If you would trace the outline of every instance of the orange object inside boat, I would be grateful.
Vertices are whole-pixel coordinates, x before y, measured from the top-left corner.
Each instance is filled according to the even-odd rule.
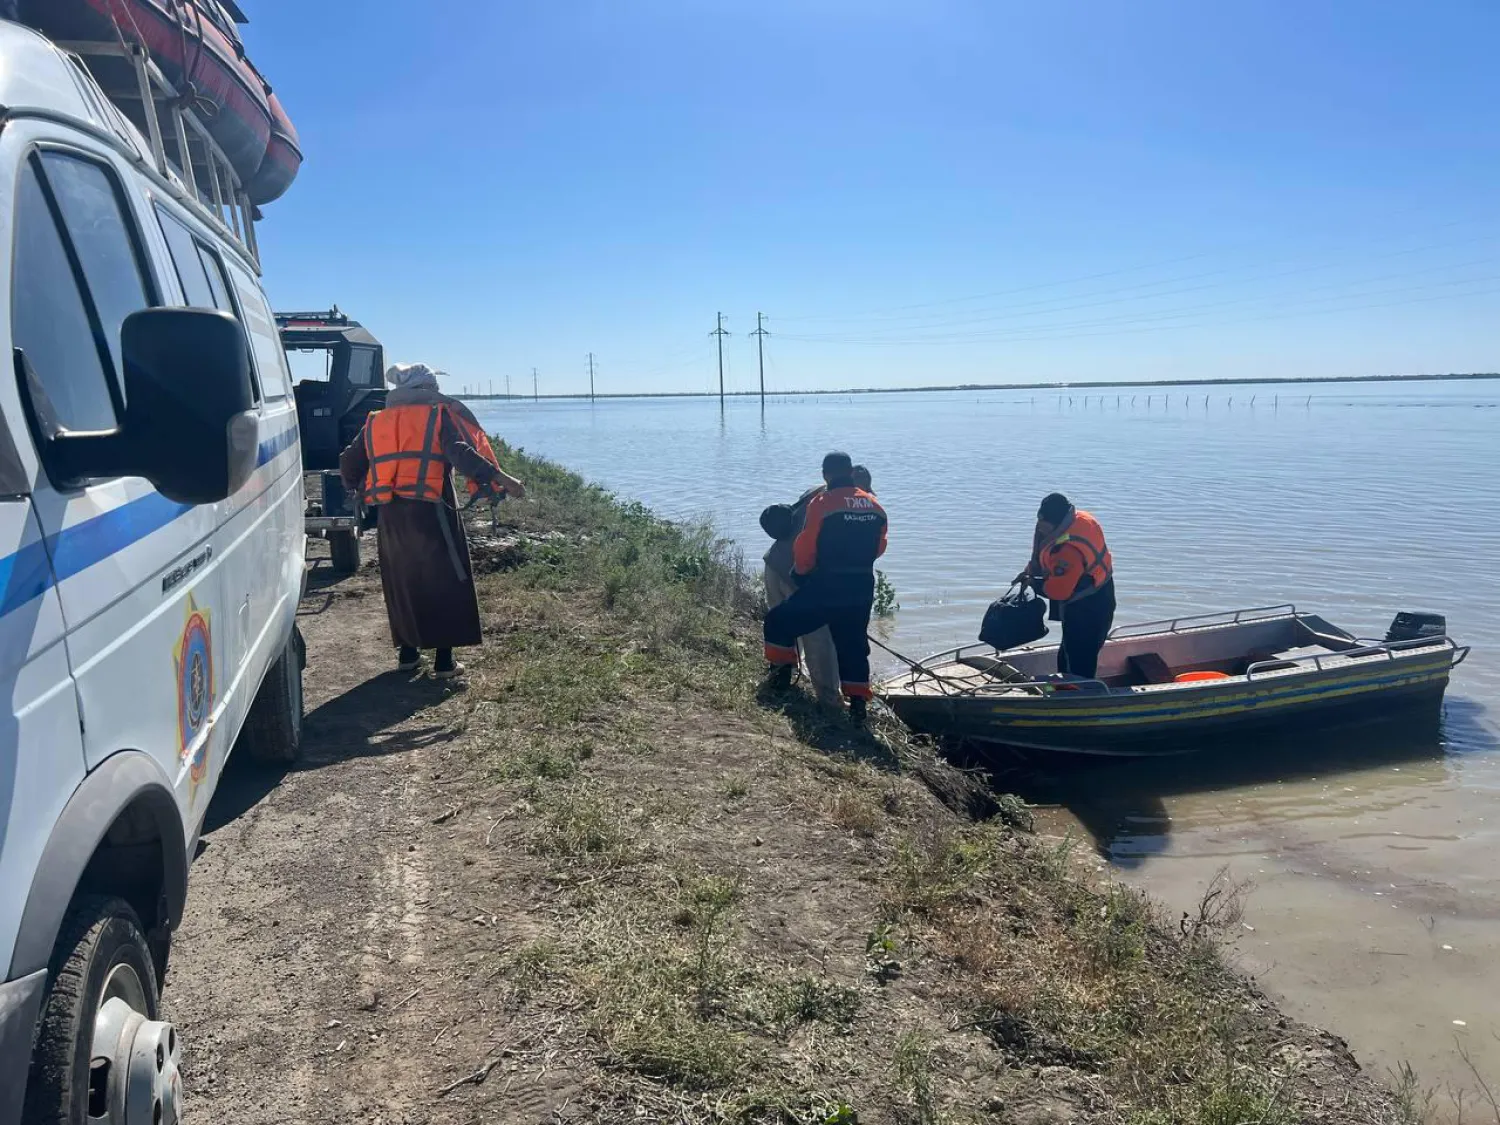
[[[1180,673],[1174,676],[1174,683],[1191,683],[1226,680],[1231,678],[1229,674],[1219,671],[1206,670],[1202,671],[1192,671]]]

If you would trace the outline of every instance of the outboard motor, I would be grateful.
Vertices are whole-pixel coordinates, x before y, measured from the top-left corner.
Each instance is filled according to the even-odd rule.
[[[1440,637],[1446,635],[1446,620],[1443,615],[1432,613],[1409,611],[1397,613],[1384,639],[1388,643]]]

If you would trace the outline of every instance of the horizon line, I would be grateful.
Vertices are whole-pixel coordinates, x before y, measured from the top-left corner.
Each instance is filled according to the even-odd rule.
[[[976,383],[889,387],[857,387],[836,389],[781,390],[763,392],[759,390],[713,391],[652,391],[550,394],[544,395],[461,393],[452,397],[464,400],[493,401],[523,401],[591,399],[662,398],[743,398],[870,394],[908,394],[930,392],[975,391],[1072,390],[1102,388],[1140,388],[1163,387],[1301,385],[1322,383],[1426,382],[1500,379],[1500,372],[1376,375],[1329,377],[1291,376],[1256,378],[1229,378],[1195,379],[1026,383]]]

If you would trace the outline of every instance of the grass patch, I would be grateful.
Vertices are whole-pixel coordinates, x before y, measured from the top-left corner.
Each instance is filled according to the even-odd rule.
[[[734,1085],[753,1064],[753,1051],[745,1037],[719,1024],[703,1020],[682,1003],[672,966],[648,963],[622,967],[609,988],[601,991],[595,1022],[610,1053],[610,1062],[617,1067],[686,1091],[715,1090]]]
[[[940,1117],[933,1088],[932,1046],[928,1037],[921,1032],[908,1032],[900,1037],[896,1044],[893,1061],[895,1079],[908,1106],[908,1111],[902,1118],[913,1125],[939,1125]]]
[[[728,662],[737,676],[759,666],[734,632],[733,623],[756,609],[756,596],[737,549],[705,524],[681,524],[661,519],[639,503],[622,501],[553,464],[503,446],[498,448],[503,467],[527,478],[531,502],[504,512],[514,526],[538,536],[560,532],[567,538],[540,542],[515,574],[519,582],[529,587],[584,596],[615,620],[624,622],[631,637],[656,656],[673,654]]]
[[[719,788],[720,793],[728,800],[737,800],[742,799],[750,793],[750,780],[741,774],[734,773],[725,777],[721,782]]]
[[[1130,1125],[1294,1125],[1301,1119],[1284,1097],[1286,1082],[1271,1083],[1261,1076],[1245,1070],[1232,1070],[1205,1078],[1199,1078],[1167,1094],[1168,1107],[1137,1112],[1130,1119]]]
[[[888,821],[888,814],[868,796],[855,790],[840,787],[828,801],[828,817],[836,826],[859,837],[872,838],[879,834]]]
[[[550,789],[541,797],[538,808],[540,819],[534,838],[534,847],[539,853],[570,861],[592,863],[606,868],[622,866],[642,858],[644,850],[639,841],[640,827],[645,814],[633,819],[602,792],[585,784]]]
[[[548,728],[571,731],[587,720],[595,719],[604,706],[621,698],[622,684],[639,658],[614,651],[590,651],[579,643],[564,644],[551,637],[525,637],[517,633],[506,640],[511,671],[508,679],[502,681],[499,699],[502,706],[524,707],[528,715]]]
[[[932,821],[898,843],[890,870],[890,901],[895,911],[927,915],[965,895],[990,866],[995,838],[994,832],[983,826],[959,828],[943,821]]]
[[[557,1027],[566,1066],[585,1076],[587,1120],[796,1125],[854,1125],[860,1118],[924,1125],[985,1119],[1002,1102],[1052,1099],[1054,1079],[1091,1092],[1069,1112],[1081,1125],[1287,1125],[1296,1120],[1417,1125],[1421,1093],[1411,1079],[1389,1114],[1310,1114],[1318,1095],[1274,1053],[1297,1033],[1272,1026],[1220,959],[1221,935],[1237,929],[1243,888],[1223,876],[1189,915],[1167,920],[1139,893],[1093,880],[1073,842],[1032,839],[1032,810],[945,761],[934,746],[881,715],[859,736],[808,707],[759,708],[758,596],[737,553],[704,526],[667,522],[548,463],[500,446],[505,467],[527,481],[530,499],[500,512],[523,540],[479,580],[491,643],[473,671],[469,694],[479,764],[521,816],[539,887],[527,913],[547,932],[499,959],[496,978],[529,1027]],[[1345,1071],[1322,1088],[1344,1094],[1353,1078]]]
[[[607,1065],[690,1093],[735,1088],[759,1069],[762,1052],[753,1039],[727,1016],[738,1008],[733,993],[756,984],[731,947],[730,916],[741,896],[738,879],[694,872],[677,876],[675,898],[668,898],[661,887],[644,894],[639,888],[596,904],[583,935],[575,982],[592,1012],[590,1024],[607,1051]],[[663,929],[647,907],[658,906],[657,920],[668,920],[672,929]]]
[[[694,934],[694,975],[698,1012],[706,1015],[724,988],[722,957],[726,943],[725,931],[729,913],[738,901],[741,889],[739,880],[722,876],[708,875],[690,879],[682,885],[682,906],[677,916]]]
[[[1238,889],[1225,878],[1213,880],[1197,913],[1171,928],[1142,893],[1119,885],[1091,886],[1072,862],[1072,842],[1048,843],[1019,837],[992,839],[987,847],[971,836],[939,834],[903,844],[893,865],[891,902],[960,972],[972,1023],[1019,1065],[1070,1065],[1104,1077],[1132,1124],[1238,1125],[1251,1121],[1274,1125],[1299,1119],[1268,1055],[1268,1037],[1257,1037],[1241,988],[1221,961],[1216,940],[1238,919]]]
[[[544,781],[568,780],[576,776],[582,763],[593,755],[593,746],[585,741],[560,744],[539,739],[500,756],[496,769],[498,775],[505,778]]]
[[[774,1014],[779,1021],[787,1024],[817,1022],[837,1027],[848,1027],[854,1020],[859,1008],[859,995],[856,990],[812,975],[800,975],[780,985]]]

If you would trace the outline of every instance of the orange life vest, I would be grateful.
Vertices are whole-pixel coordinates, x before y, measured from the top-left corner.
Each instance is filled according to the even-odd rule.
[[[450,415],[468,441],[487,462],[498,468],[498,460],[487,436],[481,427],[470,421],[463,411],[455,411]],[[471,496],[478,496],[482,487],[478,481],[466,479],[466,489]]]
[[[1113,562],[1101,525],[1090,513],[1076,509],[1072,516],[1038,551],[1038,560],[1046,579],[1042,593],[1050,599],[1071,602],[1087,597],[1105,585],[1112,578]],[[1085,584],[1084,578],[1091,579],[1091,583]]]
[[[368,416],[364,432],[368,467],[364,492],[365,503],[372,505],[385,503],[396,497],[441,503],[445,476],[448,468],[443,451],[442,428],[445,415],[455,424],[468,442],[492,465],[497,462],[487,437],[459,411],[450,411],[442,404],[415,404],[385,408]],[[478,482],[468,481],[470,494],[478,493],[481,487]]]

